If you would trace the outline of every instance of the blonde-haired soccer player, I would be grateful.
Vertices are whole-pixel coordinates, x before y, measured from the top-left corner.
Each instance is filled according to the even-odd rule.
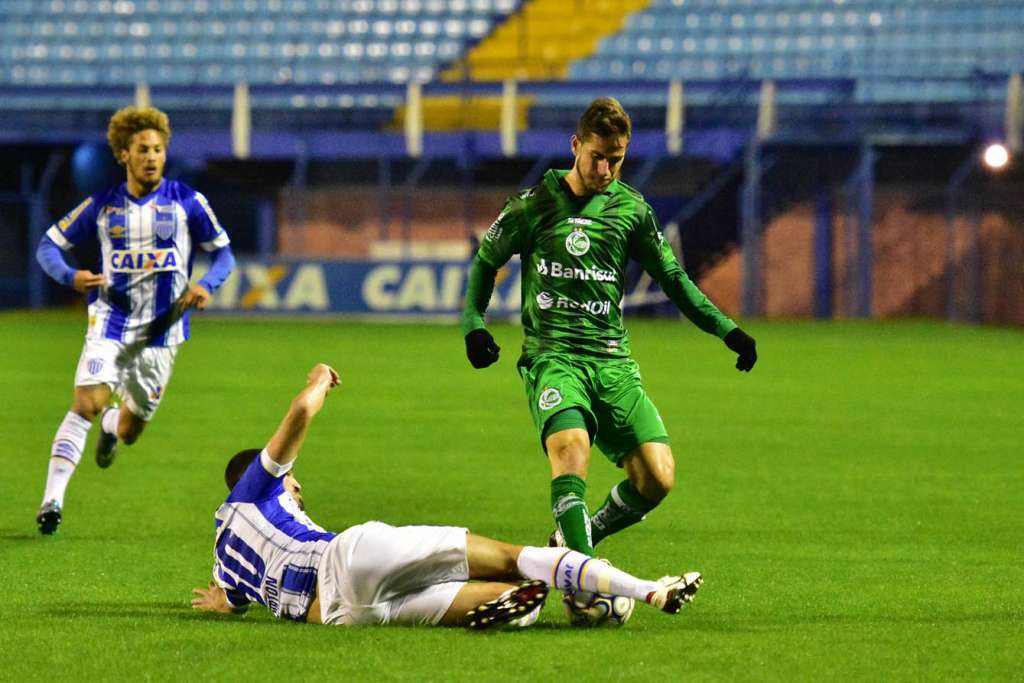
[[[204,196],[186,185],[163,177],[171,131],[167,115],[154,107],[126,107],[110,118],[107,137],[114,156],[126,171],[126,181],[87,198],[46,232],[37,249],[37,259],[48,276],[88,296],[88,329],[75,376],[73,401],[53,440],[43,501],[36,520],[40,533],[53,534],[61,523],[66,487],[80,459],[92,422],[100,416],[101,434],[97,442],[96,459],[101,468],[111,465],[117,442],[134,443],[156,411],[165,392],[180,345],[189,337],[189,308],[203,309],[234,267],[234,259],[225,233]],[[96,267],[77,269],[67,264],[63,252],[90,241],[99,241],[101,261]],[[212,254],[212,268],[198,283],[190,283],[192,264],[197,246]],[[121,406],[107,406],[115,392],[120,396]]]

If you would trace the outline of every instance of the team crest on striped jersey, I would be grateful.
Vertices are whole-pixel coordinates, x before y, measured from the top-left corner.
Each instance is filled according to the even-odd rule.
[[[168,240],[173,237],[175,230],[175,218],[173,206],[155,206],[154,223],[154,230],[158,238],[164,240]]]
[[[101,358],[94,358],[88,360],[87,365],[87,369],[90,375],[98,375],[101,371],[105,361]]]

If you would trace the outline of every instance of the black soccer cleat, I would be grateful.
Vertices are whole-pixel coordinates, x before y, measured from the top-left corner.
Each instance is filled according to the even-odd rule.
[[[102,429],[102,417],[100,423],[100,435],[97,441],[95,452],[95,458],[97,465],[101,468],[106,468],[110,466],[116,457],[116,449],[118,441],[116,434],[110,434]],[[118,407],[114,406],[106,410],[118,410]],[[106,411],[102,414],[105,415]]]
[[[649,596],[647,601],[652,605],[669,614],[677,614],[685,604],[691,602],[702,584],[702,575],[698,572],[690,572],[679,576],[667,576],[659,579],[660,588]]]
[[[62,515],[61,506],[54,500],[50,500],[43,504],[36,516],[36,520],[40,533],[44,535],[51,535],[55,533],[62,520]]]
[[[469,621],[469,628],[479,630],[487,629],[512,622],[540,609],[550,591],[544,582],[537,580],[530,580],[506,591],[496,599],[482,604],[467,613]]]

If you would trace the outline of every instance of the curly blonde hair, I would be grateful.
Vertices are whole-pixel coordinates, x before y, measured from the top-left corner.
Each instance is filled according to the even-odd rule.
[[[123,166],[124,162],[120,159],[120,152],[129,148],[132,138],[135,134],[145,130],[154,130],[160,134],[166,148],[171,136],[171,130],[168,116],[162,111],[154,107],[140,107],[130,106],[121,109],[112,116],[108,124],[107,138],[113,154],[118,163]]]

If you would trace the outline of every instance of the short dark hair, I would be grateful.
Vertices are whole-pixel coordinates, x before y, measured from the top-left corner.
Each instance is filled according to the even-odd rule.
[[[224,476],[225,482],[229,490],[233,489],[249,466],[261,454],[261,449],[252,449],[243,450],[234,455],[229,461],[225,470]]]
[[[612,97],[601,97],[592,101],[580,117],[575,134],[581,141],[585,141],[591,134],[602,138],[615,137],[622,137],[631,138],[631,120],[619,101]]]

